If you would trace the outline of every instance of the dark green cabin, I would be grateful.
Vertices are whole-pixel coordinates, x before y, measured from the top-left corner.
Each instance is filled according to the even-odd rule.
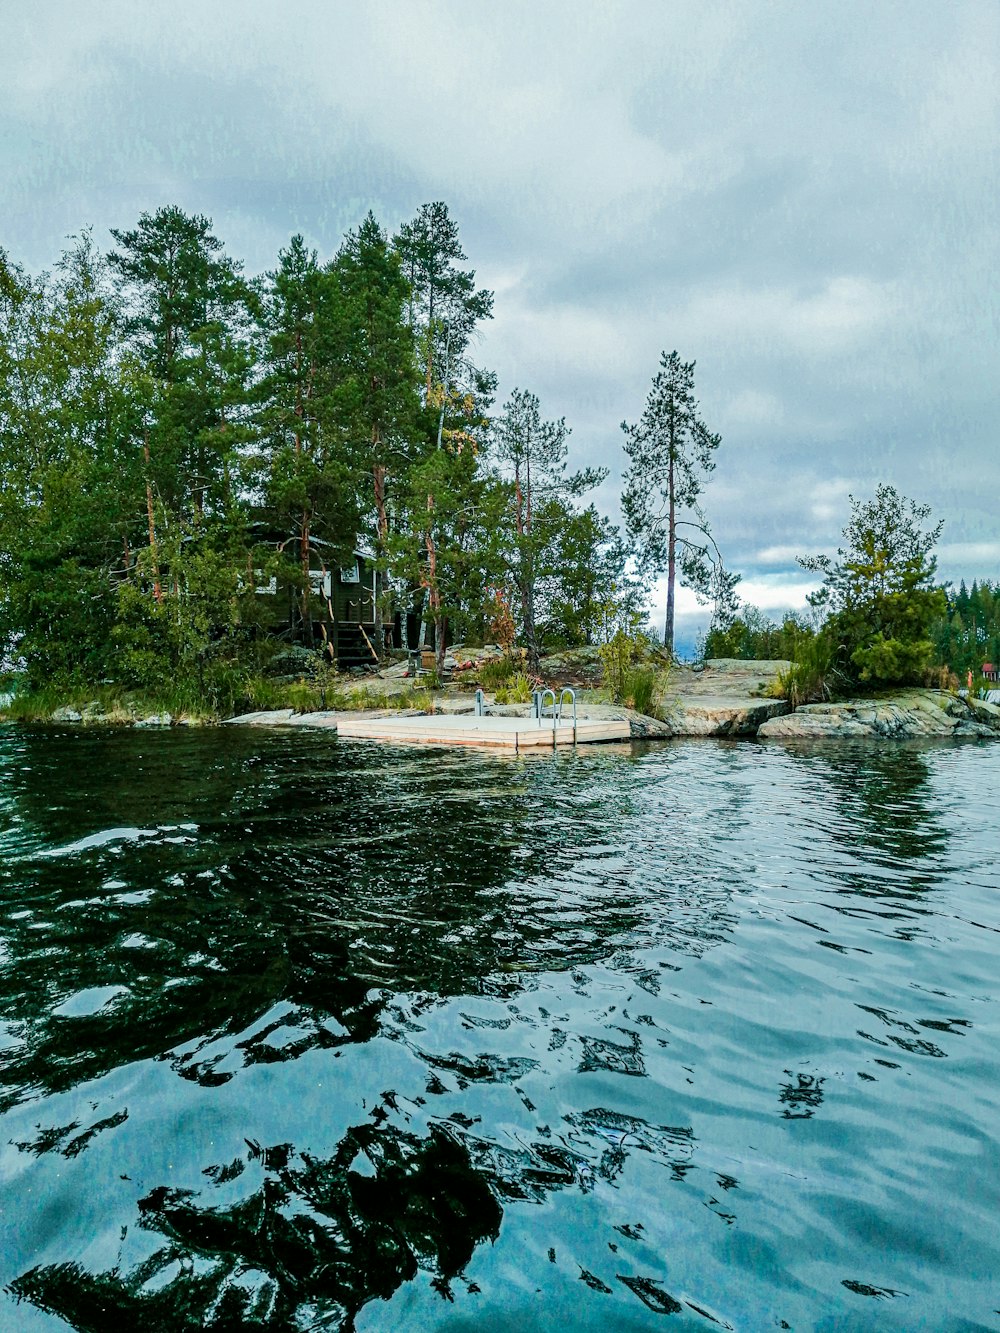
[[[255,590],[261,602],[265,624],[276,634],[293,641],[311,637],[315,646],[326,644],[339,669],[377,666],[379,653],[392,644],[388,641],[395,636],[391,621],[383,633],[384,643],[378,644],[376,620],[377,573],[371,553],[356,548],[351,562],[343,566],[327,566],[318,551],[313,552],[310,574],[309,628],[303,622],[301,612],[301,588],[276,576],[260,583]]]

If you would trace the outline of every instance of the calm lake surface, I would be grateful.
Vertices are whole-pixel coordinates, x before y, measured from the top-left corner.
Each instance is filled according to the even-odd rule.
[[[531,759],[338,742],[325,735],[234,730],[154,733],[3,729],[0,738],[0,1328],[7,1330],[427,1330],[1000,1329],[1000,745],[784,747],[707,741],[594,749]]]

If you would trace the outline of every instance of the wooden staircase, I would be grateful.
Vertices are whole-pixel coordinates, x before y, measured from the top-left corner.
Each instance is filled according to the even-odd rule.
[[[355,667],[374,668],[379,664],[373,651],[375,640],[375,626],[341,621],[337,626],[337,644],[336,648],[337,666],[340,671],[345,671]]]

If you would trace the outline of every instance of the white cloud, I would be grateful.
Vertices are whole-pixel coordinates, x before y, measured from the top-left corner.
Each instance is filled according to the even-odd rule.
[[[809,510],[813,518],[823,523],[836,519],[847,519],[849,506],[848,499],[852,489],[852,483],[843,479],[837,478],[831,480],[816,482],[812,489],[809,500]]]
[[[736,587],[742,603],[754,606],[767,613],[780,613],[791,610],[804,610],[807,605],[807,595],[819,587],[818,580],[784,574],[775,576],[758,576],[744,580]],[[678,585],[675,589],[675,607],[677,615],[711,618],[711,606],[700,601],[691,589]],[[660,578],[651,586],[650,599],[654,622],[658,615],[661,619],[666,603],[667,583],[665,578]]]
[[[694,346],[721,340],[741,343],[766,356],[793,351],[805,360],[855,351],[884,330],[899,306],[894,285],[849,274],[837,274],[818,283],[799,286],[751,286],[741,281],[723,285],[703,286],[692,292],[676,318],[679,326]]]
[[[988,564],[993,565],[1000,560],[1000,540],[994,541],[977,541],[942,543],[937,547],[938,563],[952,566],[962,564],[972,566]]]
[[[784,407],[780,399],[776,394],[752,388],[746,388],[734,395],[723,405],[719,424],[723,432],[729,429],[772,427],[780,426],[784,419]]]
[[[919,496],[932,484],[951,544],[941,562],[989,562],[996,519],[989,483],[1000,409],[996,376],[993,270],[998,213],[994,158],[1000,119],[1000,9],[985,0],[844,2],[826,9],[780,0],[762,7],[729,0],[589,6],[562,0],[471,6],[458,0],[383,0],[368,6],[301,0],[286,8],[260,0],[107,1],[86,7],[53,0],[43,6],[8,6],[0,62],[0,233],[13,255],[35,268],[52,262],[66,234],[85,224],[131,226],[139,210],[170,202],[213,214],[217,232],[254,270],[271,266],[278,246],[298,228],[327,255],[370,206],[392,227],[428,199],[447,199],[479,277],[497,291],[496,318],[481,340],[480,359],[500,372],[502,396],[518,383],[539,393],[547,416],[567,414],[577,459],[621,466],[619,421],[637,419],[661,348],[695,359],[704,418],[724,439],[706,501],[723,548],[748,550],[747,568],[778,569],[789,555],[837,544],[851,488],[864,495],[879,478]]]
[[[798,557],[804,553],[796,546],[787,544],[767,547],[753,553],[749,558],[754,563],[762,565],[774,565],[787,566],[796,562]]]

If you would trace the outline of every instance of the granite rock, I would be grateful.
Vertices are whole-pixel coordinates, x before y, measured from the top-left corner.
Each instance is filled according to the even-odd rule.
[[[767,721],[760,728],[758,734],[763,739],[817,739],[866,738],[877,740],[902,740],[923,738],[982,737],[1000,736],[1000,707],[975,699],[964,699],[945,691],[911,689],[871,699],[804,705],[791,714]]]

